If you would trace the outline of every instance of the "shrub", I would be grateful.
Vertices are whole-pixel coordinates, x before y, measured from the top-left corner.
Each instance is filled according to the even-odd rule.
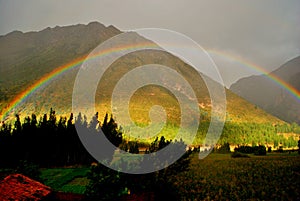
[[[254,155],[266,155],[266,147],[262,145],[258,145],[260,146],[255,146],[254,149]]]
[[[217,151],[219,153],[230,153],[230,147],[229,143],[223,143],[225,144],[221,145],[222,146],[218,148]]]
[[[39,181],[40,179],[40,175],[41,173],[39,169],[39,166],[31,162],[24,160],[20,160],[19,163],[18,167],[16,168],[16,172],[19,173],[20,173],[31,178]]]
[[[246,154],[245,154],[235,151],[236,152],[232,153],[231,157],[234,158],[251,158]]]
[[[271,153],[272,151],[271,147],[268,147],[268,152]]]
[[[86,188],[85,194],[88,200],[113,200],[113,199],[118,197],[123,194],[124,194],[123,191],[125,188],[124,184],[121,181],[120,177],[120,173],[104,166],[102,164],[92,165],[90,171],[87,176],[87,177],[90,181]]]
[[[244,153],[249,154],[254,153],[254,148],[250,146],[241,146],[237,148],[235,148],[235,151],[242,153]]]

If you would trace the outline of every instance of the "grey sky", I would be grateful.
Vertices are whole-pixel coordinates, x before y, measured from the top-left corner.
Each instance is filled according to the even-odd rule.
[[[40,30],[49,27],[68,25],[81,23],[86,24],[92,21],[98,21],[106,25],[113,25],[122,30],[150,27],[170,29],[185,34],[207,49],[212,49],[232,55],[232,57],[216,54],[211,54],[219,68],[225,82],[227,86],[241,77],[259,73],[232,58],[239,57],[261,66],[268,71],[275,69],[288,60],[300,54],[300,0],[294,0],[221,0],[188,0],[184,1],[172,0],[92,0],[88,1],[76,0],[0,0],[0,36],[15,30],[25,31]]]

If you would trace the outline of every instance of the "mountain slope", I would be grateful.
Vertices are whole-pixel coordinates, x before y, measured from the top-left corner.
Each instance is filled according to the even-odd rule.
[[[106,27],[98,22],[94,22],[87,25],[78,25],[63,27],[47,28],[41,31],[24,33],[17,31],[12,32],[4,36],[0,36],[0,88],[1,100],[5,102],[10,100],[44,75],[50,72],[59,66],[71,61],[75,58],[81,57],[88,54],[96,45],[121,32],[112,26]]]
[[[64,27],[47,28],[39,32],[31,32],[27,33],[15,32],[0,37],[0,70],[1,74],[0,79],[0,99],[2,111],[15,96],[23,91],[34,83],[44,75],[61,65],[88,54],[95,47],[105,40],[121,32],[112,26],[106,27],[99,23],[91,23],[87,25],[79,25]],[[127,72],[138,66],[154,63],[168,66],[172,68],[183,75],[194,89],[199,103],[199,107],[201,111],[202,119],[210,119],[211,104],[208,91],[202,78],[198,76],[194,69],[169,53],[151,50],[146,50],[129,54],[121,58],[114,63],[105,74],[105,79],[100,81],[96,95],[97,109],[100,112],[99,117],[104,116],[104,112],[111,112],[110,103],[110,97],[113,89],[118,80]],[[67,115],[71,112],[72,100],[72,93],[74,82],[78,69],[75,68],[59,76],[50,83],[38,90],[29,97],[13,112],[21,113],[22,116],[29,115],[33,112],[40,115],[48,112],[50,107],[54,107],[58,115]],[[134,95],[131,100],[130,106],[133,110],[131,114],[138,123],[145,123],[149,122],[148,112],[150,107],[157,104],[166,107],[167,114],[171,122],[175,123],[179,122],[180,111],[177,100],[169,91],[157,86],[148,86],[137,91]],[[234,122],[244,122],[267,123],[275,124],[283,122],[277,118],[256,107],[228,90],[226,90],[227,98],[227,121]],[[133,33],[133,40],[139,40],[144,41],[147,40]],[[179,89],[180,87],[175,84],[168,86]]]
[[[242,78],[230,87],[230,90],[254,104],[262,108],[268,112],[286,121],[300,123],[300,102],[294,97],[289,94],[287,90],[283,88],[270,79],[269,76],[276,76],[280,78],[292,86],[297,90],[300,91],[300,56],[289,61],[276,70],[272,72],[268,75],[252,76],[246,78]]]

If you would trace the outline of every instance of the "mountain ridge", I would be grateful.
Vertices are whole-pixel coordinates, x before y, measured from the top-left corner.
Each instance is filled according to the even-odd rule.
[[[284,88],[270,79],[270,77],[274,76],[279,78],[299,92],[300,90],[300,84],[299,80],[300,74],[300,55],[290,60],[282,65],[278,68],[267,75],[259,75],[246,77],[239,80],[230,87],[230,91],[231,90],[242,97],[256,105],[262,108],[268,112],[282,119],[291,123],[293,122],[300,123],[300,105],[299,100],[288,92],[286,88]]]
[[[31,85],[41,77],[55,69],[55,68],[71,61],[75,58],[85,56],[100,43],[122,32],[113,26],[106,27],[100,23],[94,22],[87,25],[75,25],[64,27],[47,28],[37,32],[16,32],[0,37],[0,69],[1,75],[7,75],[0,77],[0,106],[3,110],[12,99]],[[74,69],[69,72],[60,76],[46,86],[42,88],[33,96],[28,98],[26,103],[20,111],[23,116],[41,110],[40,114],[47,113],[50,107],[56,108],[58,114],[65,115],[70,113],[72,84],[78,70]],[[112,68],[121,69],[123,73],[127,71],[133,66],[137,66],[155,62],[168,66],[173,66],[180,73],[182,66],[189,68],[185,75],[195,87],[199,86],[198,93],[202,94],[199,98],[201,109],[206,113],[210,114],[210,100],[206,88],[202,83],[201,78],[197,78],[198,84],[190,78],[196,74],[188,65],[171,55],[166,53],[162,54],[154,51],[145,51],[138,54],[131,54],[112,65]],[[282,121],[270,115],[227,90],[226,90],[228,106],[227,121],[240,122],[264,122],[283,123]],[[153,88],[146,93],[151,95],[150,91],[153,90],[162,96],[156,96],[154,102],[164,101],[166,93],[162,90],[157,88]],[[24,37],[28,37],[33,35],[41,37],[32,38],[24,44],[18,44],[19,37]],[[146,102],[148,96],[141,95],[137,97]],[[120,70],[111,73],[116,73],[115,78],[121,77]],[[3,43],[4,40],[12,40],[14,43]],[[105,108],[103,112],[108,112],[110,108]],[[177,112],[172,114],[176,119]],[[167,100],[174,102],[170,97]],[[98,96],[104,95],[98,92]],[[8,35],[11,39],[6,39]],[[16,35],[14,40],[11,38]]]

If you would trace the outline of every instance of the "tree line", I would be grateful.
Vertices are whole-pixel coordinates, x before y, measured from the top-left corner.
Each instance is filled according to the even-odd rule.
[[[110,140],[115,146],[131,153],[139,153],[139,144],[135,141],[132,142],[124,140],[122,132],[113,118],[113,117],[106,114],[102,123],[99,120],[97,112],[89,123],[86,116],[79,114],[75,117],[71,113],[69,118],[63,117],[57,117],[54,110],[51,108],[49,113],[43,115],[39,120],[35,114],[27,116],[22,123],[19,115],[16,115],[16,119],[13,125],[5,122],[1,122],[0,129],[0,166],[8,166],[15,165],[21,160],[31,161],[42,166],[64,166],[78,164],[90,164],[96,160],[86,151],[78,136],[75,125],[90,132],[94,132],[99,135],[101,128],[106,138]],[[232,123],[226,122],[219,143],[222,144],[227,143],[239,145],[268,145],[273,144],[275,148],[280,146],[287,147],[293,147],[297,146],[297,141],[291,137],[287,139],[282,135],[276,134],[282,132],[291,132],[298,133],[299,126],[296,124],[287,125],[287,124],[280,125],[245,123]],[[202,122],[199,128],[199,132],[197,136],[198,143],[201,144],[201,139],[204,139],[206,133],[210,122]],[[151,144],[149,144],[148,152],[151,152],[151,146],[158,143],[158,138]],[[162,143],[169,143],[164,137],[159,141]]]
[[[119,130],[117,125],[112,116],[110,118],[106,115],[102,124],[98,120],[98,114],[96,114],[88,124],[87,118],[80,113],[75,119],[71,112],[69,118],[63,117],[57,118],[55,111],[51,108],[49,114],[45,114],[38,120],[35,114],[25,117],[24,122],[22,123],[19,115],[16,115],[16,119],[13,125],[3,122],[1,123],[0,130],[0,166],[16,166],[21,161],[29,161],[45,167],[54,166],[65,166],[79,164],[90,164],[96,161],[86,150],[82,144],[76,132],[75,123],[83,128],[97,132],[101,129],[109,140],[118,146],[122,141],[122,134]]]
[[[71,113],[69,118],[63,117],[57,118],[55,111],[51,107],[49,114],[45,114],[39,119],[33,114],[24,118],[24,122],[22,123],[19,115],[16,115],[16,119],[13,125],[9,124],[5,122],[1,122],[0,129],[0,167],[15,167],[19,165],[20,161],[25,161],[37,164],[42,167],[46,167],[80,165],[89,165],[96,161],[84,147],[77,133],[77,129],[84,130],[85,133],[95,135],[104,135],[115,147],[119,147],[123,150],[134,154],[138,154],[140,144],[135,141],[128,141],[123,138],[122,130],[115,121],[113,117],[106,114],[101,124],[97,113],[93,116],[90,122],[87,121],[87,117],[79,113],[76,117]],[[157,151],[170,144],[170,148],[185,150],[187,146],[183,141],[168,141],[162,136],[160,139],[156,138],[151,144],[143,144],[143,147],[147,146],[146,153],[152,153]],[[108,162],[112,161],[115,149],[111,150],[105,150]],[[176,157],[171,154],[167,158]]]
[[[296,147],[298,139],[294,139],[291,135],[289,138],[285,138],[284,135],[278,135],[281,133],[289,133],[300,134],[300,126],[294,123],[292,124],[281,124],[275,125],[264,123],[266,124],[252,123],[238,123],[226,122],[224,126],[223,132],[221,137],[219,141],[220,144],[223,144],[227,142],[231,144],[238,145],[253,145],[251,146],[262,145],[268,146],[272,145],[276,148],[283,147]]]

